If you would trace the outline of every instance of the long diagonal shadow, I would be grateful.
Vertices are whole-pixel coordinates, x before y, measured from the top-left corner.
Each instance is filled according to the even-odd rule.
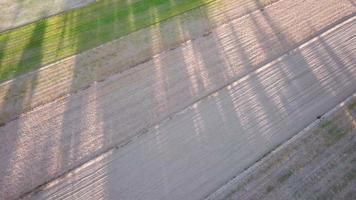
[[[5,97],[5,101],[1,106],[2,112],[5,117],[3,120],[4,126],[0,128],[0,142],[6,142],[6,147],[10,147],[10,149],[0,148],[0,154],[6,156],[1,159],[0,166],[1,170],[0,175],[0,194],[10,197],[17,194],[13,194],[7,193],[17,186],[18,186],[22,179],[27,177],[23,177],[27,169],[32,167],[32,148],[35,146],[30,146],[26,149],[26,137],[21,134],[20,128],[23,122],[19,120],[8,121],[14,119],[8,116],[17,115],[22,108],[22,106],[30,102],[33,96],[33,94],[36,88],[38,74],[33,73],[31,77],[23,81],[21,77],[13,79],[11,84]],[[34,43],[42,42],[46,28],[46,24],[43,20],[36,23],[29,41],[25,48],[24,53],[23,53],[17,66],[22,67],[25,65],[26,60],[29,55],[25,49],[32,48]],[[41,62],[42,58],[42,44],[38,48],[30,50],[34,53],[40,55],[35,58],[35,62]],[[18,90],[23,91],[22,97],[12,96],[12,93]],[[6,129],[10,129],[12,134],[10,136]],[[28,187],[28,185],[24,185],[23,187]],[[16,110],[14,114],[14,109]],[[0,118],[4,116],[0,116]]]
[[[293,108],[293,112],[299,113],[297,108],[305,105],[312,100],[308,96],[302,95],[306,92],[304,90],[312,89],[316,87],[321,84],[318,78],[310,68],[303,66],[308,66],[307,62],[303,55],[299,53],[298,54],[299,50],[295,50],[298,55],[298,62],[292,59],[286,59],[287,64],[288,68],[280,69],[280,72],[286,77],[291,75],[294,77],[299,75],[301,71],[309,74],[312,85],[301,85],[298,87],[294,87],[294,89],[286,92],[288,94],[278,94],[284,104],[283,108],[290,109],[288,104],[291,104]],[[287,53],[300,45],[306,41],[304,40],[293,44],[287,36],[285,30],[276,23],[274,19],[272,19],[267,11],[261,10],[264,22],[266,22],[274,34],[281,47],[283,54]],[[256,35],[261,44],[266,39],[268,44],[272,44],[274,41],[268,41],[270,39],[262,36],[257,33],[264,33],[264,30],[261,29],[257,21],[253,17],[252,19],[254,22],[257,31]],[[290,93],[294,93],[298,92],[304,99],[303,103],[297,104],[294,103],[294,100],[287,99],[284,97]],[[319,88],[318,93],[325,93],[325,90]],[[256,6],[261,4],[260,0],[255,0]],[[323,113],[315,113],[315,118],[319,116],[319,115]],[[310,35],[307,39],[314,37],[316,35]],[[285,78],[284,79],[285,82],[292,81]],[[269,52],[266,46],[266,52],[268,56]],[[300,69],[299,65],[300,66],[305,69]],[[295,63],[299,63],[297,67]],[[292,112],[292,110],[288,111]]]
[[[92,105],[93,95],[95,96],[95,86],[92,85],[88,90],[79,92],[70,96],[66,105],[60,132],[59,150],[61,155],[60,162],[63,165],[80,160],[85,162],[95,154],[100,153],[103,149],[95,145],[96,140],[101,140],[105,144],[114,145],[118,135],[117,124],[120,120],[124,121],[128,119],[113,119],[112,115],[121,112],[128,112],[128,117],[142,116],[141,112],[136,114],[136,110],[129,108],[112,107],[105,105],[105,102],[98,102],[100,109],[89,109],[89,104]],[[156,97],[153,107],[159,109],[163,112],[167,112],[173,104],[180,103],[178,99],[174,99],[170,98],[170,90],[179,80],[174,76],[178,73],[181,73],[184,80],[187,80],[188,86],[180,91],[178,90],[182,88],[175,88],[177,93],[189,91],[183,94],[190,99],[195,95],[193,85],[197,84],[198,90],[212,92],[208,87],[220,85],[220,81],[225,81],[231,77],[223,73],[216,76],[216,72],[227,71],[228,66],[222,66],[218,68],[209,64],[212,58],[204,45],[201,46],[191,42],[186,42],[188,53],[181,49],[177,50],[177,54],[178,60],[190,60],[199,64],[192,67],[185,63],[181,65],[184,69],[177,69],[170,68],[170,65],[177,65],[166,58],[164,59],[160,56],[155,57],[153,61],[156,67],[154,84],[158,87],[148,89],[147,93]],[[244,112],[253,112],[250,116],[248,125],[258,131],[275,130],[267,124],[273,124],[276,116],[272,111],[278,111],[278,108],[271,99],[271,94],[265,91],[265,87],[258,76],[253,76],[246,85],[247,89],[250,93],[250,98],[251,102],[246,102]],[[255,64],[251,62],[251,58],[239,40],[239,32],[236,28],[232,26],[228,28],[235,39],[235,46],[240,47],[237,52],[225,52],[225,55],[230,54],[243,61],[241,66],[229,66],[231,67],[243,67],[246,71],[250,71],[256,68]],[[81,68],[81,57],[79,56],[74,68],[73,79],[70,88],[74,91],[87,83],[93,82],[95,78],[95,73],[87,72],[88,78],[80,79],[87,68]],[[208,123],[209,119],[199,116],[201,111],[196,109],[191,125],[196,127],[197,135],[197,140],[204,140],[205,135],[199,135],[199,131],[204,129],[204,125]],[[281,35],[282,31],[280,27],[269,17],[267,12],[266,20],[281,44],[288,44],[288,40]],[[256,29],[256,36],[261,44],[271,44],[274,42],[266,37],[268,33],[261,29],[258,21],[251,17]],[[166,36],[160,25],[157,25],[152,33],[157,33],[156,37],[160,40],[165,41]],[[232,109],[237,109],[236,106],[240,103],[234,94],[230,94],[231,96],[227,104]],[[89,124],[93,114],[98,121],[99,119],[103,129],[98,131],[95,126],[93,130],[89,130],[91,125],[97,126],[97,124]],[[221,98],[215,98],[216,105],[212,110],[218,112],[221,118],[225,117],[220,105]],[[169,156],[170,147],[160,142],[165,139],[157,137],[157,145],[161,145],[159,151],[167,151]],[[284,52],[279,52],[278,55],[266,51],[267,57],[274,59]],[[130,26],[135,27],[135,17],[132,16],[127,19]],[[93,147],[83,154],[82,147],[91,143]],[[93,41],[98,40],[97,36],[102,31],[97,29],[93,33]],[[219,49],[222,45],[215,41],[210,47]],[[231,116],[239,124],[241,116],[238,114]],[[84,44],[87,38],[78,37],[78,44]],[[261,114],[265,116],[265,122],[260,124],[259,118]],[[194,31],[186,27],[181,28],[190,34]],[[110,179],[108,183],[115,191],[115,180],[110,183]],[[169,182],[168,175],[163,172],[164,180]],[[284,74],[294,73],[292,68]],[[109,118],[111,117],[111,121],[101,121]],[[153,18],[155,7],[150,7],[153,12]],[[287,98],[285,104],[291,103]],[[234,65],[233,60],[231,60],[230,65]],[[130,102],[134,106],[136,102]],[[83,47],[79,46],[76,48],[80,49]],[[290,63],[291,66],[296,63]],[[286,82],[292,80],[283,80]],[[199,147],[203,148],[204,144]],[[220,55],[224,53],[216,53]],[[219,62],[223,62],[218,58]],[[305,60],[302,64],[306,64]]]

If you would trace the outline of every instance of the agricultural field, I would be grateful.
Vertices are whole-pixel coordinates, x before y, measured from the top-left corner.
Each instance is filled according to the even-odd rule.
[[[65,13],[38,21],[18,28],[7,31],[1,33],[0,40],[0,81],[6,80],[18,75],[40,68],[40,67],[71,55],[76,54],[128,34],[132,32],[162,21],[174,16],[180,14],[208,3],[213,0],[181,0],[176,2],[164,0],[142,0],[138,1],[114,0],[108,1],[98,1],[80,9],[75,9]]]
[[[319,120],[307,129],[302,132],[254,165],[217,192],[209,198],[213,199],[321,199],[356,199],[356,170],[355,166],[356,162],[356,95],[336,108],[325,117]]]
[[[50,16],[73,9],[84,6],[90,3],[95,2],[95,0],[55,0],[49,1],[27,0],[2,0],[0,3],[0,13],[3,13],[0,16],[0,32],[10,29],[12,29]]]
[[[354,187],[355,127],[356,61],[356,6],[353,0],[84,0],[18,1],[2,0],[0,7],[0,199],[143,199],[190,199],[351,199]]]

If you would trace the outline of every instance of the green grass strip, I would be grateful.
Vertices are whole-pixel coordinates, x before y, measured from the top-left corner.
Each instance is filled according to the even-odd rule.
[[[119,38],[130,33],[180,14],[208,3],[215,0],[102,0],[85,7],[69,11],[62,14],[51,17],[11,30],[1,33],[0,38],[0,81],[7,80],[19,75],[39,68],[42,66],[69,56],[79,53],[115,39]]]

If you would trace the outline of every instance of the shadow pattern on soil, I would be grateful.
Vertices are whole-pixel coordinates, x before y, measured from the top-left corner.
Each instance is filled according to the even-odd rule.
[[[163,22],[148,28],[152,45],[151,50],[153,57],[141,65],[154,68],[154,74],[145,74],[145,69],[140,65],[122,72],[122,80],[129,76],[138,86],[119,85],[109,79],[102,82],[97,82],[96,71],[86,73],[82,72],[91,68],[74,67],[71,88],[72,94],[65,98],[66,102],[57,108],[63,110],[63,115],[58,118],[49,115],[48,121],[54,120],[55,128],[44,132],[40,142],[36,141],[30,142],[33,147],[28,148],[20,147],[22,138],[27,139],[20,131],[26,130],[18,127],[32,123],[31,119],[22,123],[26,116],[3,125],[13,127],[17,134],[9,136],[0,129],[0,137],[12,143],[12,149],[0,149],[1,155],[9,154],[1,163],[1,169],[7,169],[0,176],[1,186],[11,183],[14,188],[18,180],[29,171],[43,174],[44,179],[33,181],[32,185],[27,187],[31,190],[42,185],[56,177],[60,176],[113,148],[118,148],[145,134],[155,134],[155,145],[148,147],[147,151],[157,155],[165,153],[157,179],[162,180],[162,193],[168,195],[172,188],[168,188],[166,183],[171,181],[169,166],[173,159],[177,159],[175,149],[166,142],[169,136],[161,133],[159,128],[153,131],[157,125],[176,116],[175,114],[187,108],[192,109],[192,115],[188,115],[186,131],[192,128],[196,131],[189,139],[195,141],[196,148],[210,150],[206,144],[219,133],[225,134],[220,137],[236,138],[226,145],[235,150],[238,145],[236,137],[255,137],[256,144],[264,144],[271,149],[277,145],[271,141],[274,133],[285,131],[284,121],[291,113],[306,124],[324,113],[314,113],[308,118],[303,118],[302,108],[314,99],[304,96],[298,102],[287,97],[310,90],[331,95],[338,88],[326,87],[328,91],[320,90],[323,80],[309,68],[303,54],[296,49],[293,53],[296,59],[286,63],[277,70],[269,69],[262,75],[253,72],[314,37],[320,33],[315,33],[301,42],[286,37],[287,33],[284,26],[262,9],[266,5],[256,0],[254,8],[261,8],[261,11],[247,11],[247,20],[252,29],[247,31],[255,36],[256,48],[264,54],[257,57],[251,52],[245,30],[236,26],[232,19],[223,25],[223,31],[208,30],[202,35],[197,36],[196,26],[189,24],[187,15],[177,16],[169,34]],[[100,166],[100,183],[93,198],[111,199],[118,198],[116,177],[108,174],[118,168],[109,163],[115,156]],[[307,73],[313,85],[296,85],[293,91],[286,91],[283,85],[292,82],[297,77]],[[341,67],[345,65],[329,45],[319,38],[324,49],[332,60]],[[242,172],[230,168],[229,175],[222,176],[223,181],[205,191],[206,195],[217,189],[234,176]],[[328,61],[323,59],[315,48],[314,52],[325,66],[321,69],[330,74],[334,72]],[[209,17],[210,11],[203,6],[195,11],[208,18],[206,26],[210,26]],[[203,99],[211,99],[209,114],[204,107],[196,103]],[[345,83],[355,83],[355,79],[344,70]],[[26,86],[32,90],[36,89],[36,75]],[[135,27],[135,15],[130,15],[127,22],[131,27]],[[75,66],[82,66],[86,58],[78,56]],[[153,5],[150,9],[152,18],[158,17]],[[85,44],[84,37],[77,36],[78,44]],[[138,163],[146,162],[144,151],[138,161]],[[200,163],[203,170],[215,164]],[[251,78],[234,84],[249,73]],[[34,29],[33,35],[40,39],[41,33]],[[96,30],[91,39],[95,40],[101,30]],[[69,17],[64,23],[64,27],[73,23]],[[31,95],[25,97],[20,101],[31,101]],[[146,76],[153,76],[145,82],[139,82]],[[271,90],[270,86],[280,84],[277,90]],[[268,76],[277,82],[273,83],[266,81]],[[302,127],[293,129],[294,133],[300,131]],[[111,95],[110,100],[102,98],[106,95]],[[171,44],[172,39],[182,44]],[[33,130],[44,128],[39,124]],[[207,118],[208,114],[214,115],[218,117]],[[171,8],[177,1],[171,0]],[[199,180],[205,179],[202,172]],[[8,188],[1,188],[3,194]],[[77,88],[87,89],[77,92]],[[24,148],[29,152],[20,152]],[[127,174],[134,180],[133,174]],[[18,184],[30,184],[26,181]],[[146,172],[147,178],[152,173]],[[19,197],[5,194],[12,198]],[[254,132],[251,136],[244,134]],[[211,126],[215,123],[222,126]],[[222,14],[226,19],[230,16]],[[207,133],[208,128],[214,130]],[[105,86],[105,91],[99,90]],[[285,140],[291,136],[285,135]],[[9,107],[4,103],[3,108]],[[39,23],[42,27],[47,25]]]

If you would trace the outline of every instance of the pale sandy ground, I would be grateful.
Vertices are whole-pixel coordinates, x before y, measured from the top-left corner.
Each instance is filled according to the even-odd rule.
[[[96,1],[94,0],[0,0],[0,31],[3,31],[29,23],[51,15],[54,15],[71,9],[80,7]]]
[[[206,200],[233,199],[239,200],[266,199],[281,200],[306,199],[311,200],[318,199],[329,200],[327,199],[348,200],[356,199],[356,94],[335,108],[320,120],[318,120],[290,140],[279,147],[267,156],[239,175],[217,191],[208,197]]]
[[[0,154],[3,159],[0,163],[0,191],[4,198],[14,198],[48,181],[53,180],[23,198],[67,198],[156,199],[198,199],[210,194],[272,149],[298,132],[321,115],[355,92],[356,71],[354,67],[355,53],[355,8],[350,0],[282,0],[265,8],[232,20],[213,29],[202,37],[186,41],[179,47],[156,55],[153,59],[101,82],[97,82],[87,89],[37,108],[0,127]],[[86,164],[57,179],[52,179],[86,162]]]

